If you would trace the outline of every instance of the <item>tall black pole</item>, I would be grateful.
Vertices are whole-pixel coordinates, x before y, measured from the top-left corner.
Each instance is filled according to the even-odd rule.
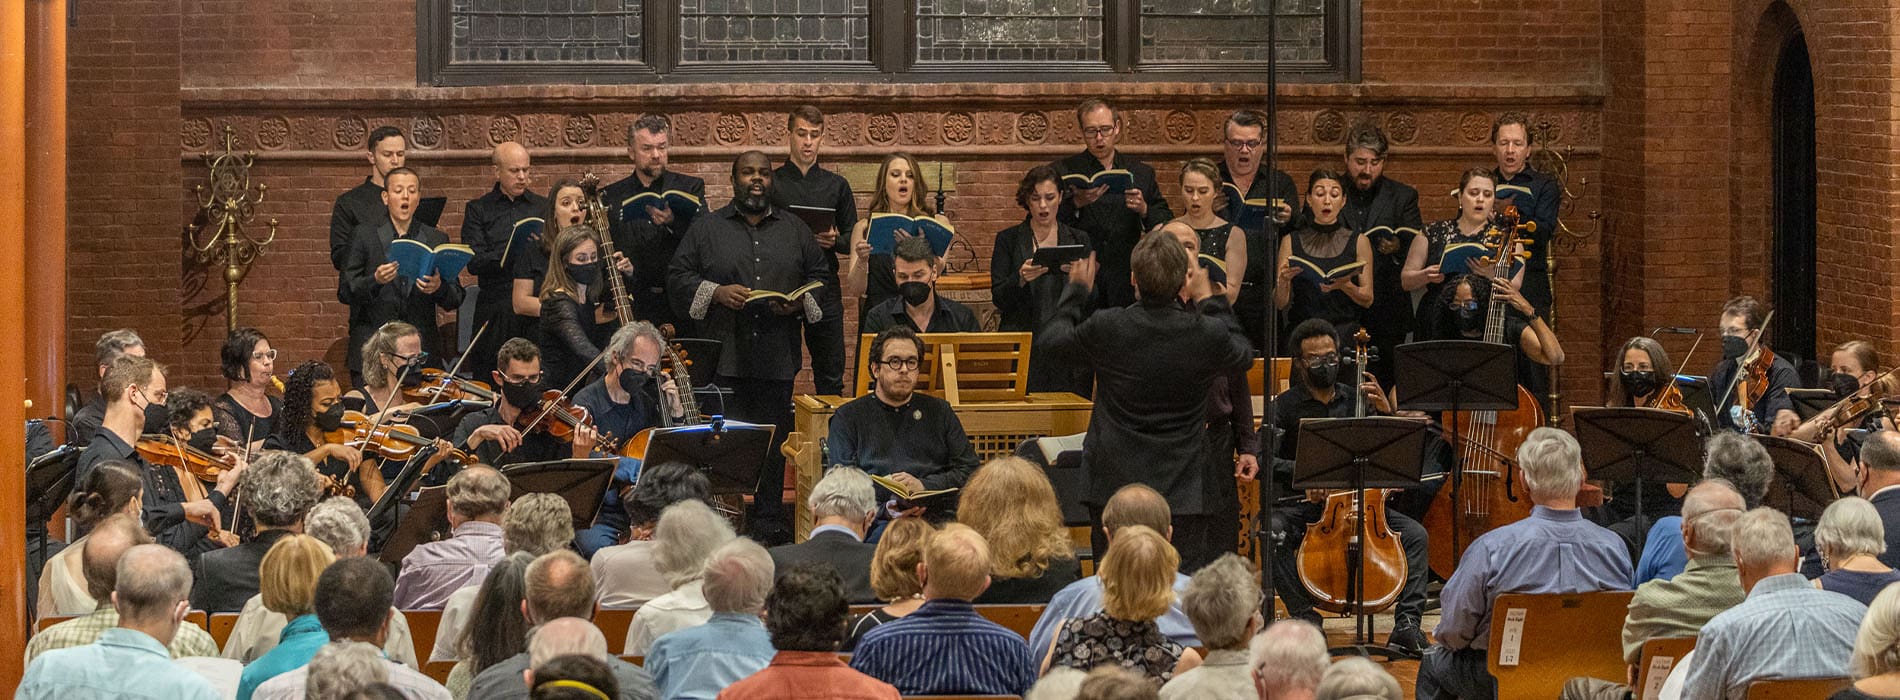
[[[1279,453],[1274,404],[1274,390],[1277,385],[1274,360],[1277,354],[1278,328],[1275,297],[1280,275],[1272,262],[1277,261],[1277,234],[1275,198],[1288,196],[1276,191],[1277,109],[1277,0],[1269,4],[1267,23],[1267,61],[1266,120],[1262,169],[1255,177],[1265,177],[1269,180],[1268,211],[1261,235],[1267,239],[1261,249],[1268,251],[1268,263],[1261,268],[1266,270],[1263,339],[1263,347],[1259,349],[1264,359],[1262,453],[1258,459],[1261,466],[1259,525],[1256,529],[1262,561],[1263,619],[1271,621],[1275,618],[1275,565],[1279,543],[1272,516],[1278,501],[1276,460]]]

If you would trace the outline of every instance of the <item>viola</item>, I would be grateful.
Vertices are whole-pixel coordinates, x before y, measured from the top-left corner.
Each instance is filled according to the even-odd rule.
[[[356,411],[346,411],[341,429],[322,434],[326,443],[362,446],[364,451],[386,459],[406,460],[412,457],[423,447],[435,444],[435,440],[421,436],[417,428],[411,425],[386,423],[377,426],[363,413]],[[472,464],[479,460],[456,448],[450,451],[447,459],[463,465]]]
[[[426,368],[418,371],[422,379],[420,384],[402,389],[402,395],[409,401],[427,404],[461,400],[494,402],[497,395],[490,385],[479,381],[460,378],[442,369]]]

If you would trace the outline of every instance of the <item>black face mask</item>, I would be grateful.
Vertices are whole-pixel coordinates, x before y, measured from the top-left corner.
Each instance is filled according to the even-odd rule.
[[[1485,319],[1476,307],[1460,307],[1454,310],[1456,327],[1461,334],[1468,334],[1482,330],[1485,324]]]
[[[1857,393],[1860,388],[1860,382],[1856,375],[1836,372],[1829,376],[1828,386],[1833,392],[1836,398],[1843,399]]]
[[[1748,349],[1748,342],[1742,337],[1724,335],[1722,341],[1723,358],[1729,360],[1735,360],[1744,356]]]
[[[217,435],[214,427],[208,427],[192,433],[187,441],[188,446],[204,453],[210,454],[217,441]]]
[[[143,434],[165,434],[169,427],[169,410],[164,404],[148,403],[143,410]]]
[[[332,432],[342,428],[346,410],[343,404],[337,403],[325,411],[314,416],[314,421],[319,430],[323,432]]]
[[[519,409],[531,408],[540,402],[542,393],[541,383],[537,381],[519,382],[502,382],[500,386],[503,397],[508,404]]]
[[[1625,370],[1620,373],[1620,380],[1625,393],[1631,398],[1648,396],[1654,393],[1659,387],[1659,382],[1656,371],[1651,370]]]
[[[929,299],[932,293],[932,288],[929,283],[917,281],[907,281],[899,284],[899,294],[908,306],[919,306]]]
[[[425,378],[422,370],[425,368],[423,361],[417,360],[397,369],[401,380],[401,386],[411,388],[424,384]]]
[[[597,264],[569,264],[564,267],[568,275],[575,283],[591,287],[599,281],[599,269]]]
[[[1335,362],[1328,362],[1305,366],[1304,378],[1309,388],[1317,390],[1332,387],[1338,375],[1339,365]]]
[[[636,396],[643,396],[650,391],[649,387],[653,379],[651,374],[631,368],[624,368],[618,374],[618,381],[622,389]]]

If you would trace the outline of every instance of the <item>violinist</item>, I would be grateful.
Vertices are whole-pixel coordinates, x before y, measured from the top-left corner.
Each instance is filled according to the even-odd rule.
[[[277,353],[263,333],[254,328],[240,328],[229,333],[220,351],[220,369],[230,388],[215,401],[214,412],[218,434],[242,445],[247,452],[258,450],[273,431],[275,419],[283,407],[279,398],[269,395]]]
[[[685,419],[676,384],[671,377],[660,372],[662,348],[666,342],[657,329],[642,320],[620,327],[608,342],[607,372],[603,378],[582,388],[574,397],[574,403],[587,409],[596,429],[623,443],[647,428],[680,423]],[[592,527],[579,533],[576,541],[583,556],[589,558],[600,548],[616,544],[629,527],[621,496],[621,488],[637,482],[641,465],[637,460],[623,458],[607,491],[598,515]],[[662,405],[670,421],[661,420]]]
[[[1878,354],[1873,345],[1865,341],[1855,340],[1838,345],[1831,354],[1828,385],[1837,401],[1844,402],[1854,398],[1869,399],[1864,405],[1874,408],[1857,417],[1840,415],[1850,408],[1844,403],[1839,403],[1805,421],[1790,434],[1791,438],[1822,445],[1827,464],[1839,490],[1850,494],[1859,483],[1852,464],[1858,459],[1857,443],[1848,440],[1846,429],[1859,429],[1877,431],[1894,427],[1884,411],[1878,410],[1878,400],[1894,393],[1891,380],[1880,372]]]
[[[285,408],[277,429],[266,441],[265,448],[298,453],[311,460],[331,494],[352,494],[359,505],[366,507],[381,498],[386,488],[385,477],[374,454],[342,441],[334,441],[327,437],[345,429],[345,405],[332,368],[324,362],[310,360],[293,369],[285,383]],[[451,445],[438,438],[437,451],[427,464],[431,468],[449,455]]]
[[[399,411],[406,411],[420,406],[412,402],[398,404],[402,399],[396,386],[399,382],[405,387],[415,387],[423,383],[423,369],[430,355],[422,349],[421,333],[415,326],[402,321],[392,321],[382,325],[362,343],[359,353],[363,383],[343,396],[341,401],[374,419],[379,416],[387,403]]]
[[[1617,381],[1612,384],[1609,405],[1664,409],[1687,414],[1680,393],[1675,387],[1673,365],[1667,353],[1660,343],[1652,338],[1639,336],[1630,339],[1622,346]],[[1636,548],[1639,535],[1648,530],[1657,519],[1679,514],[1687,485],[1644,480],[1641,518],[1635,511],[1637,486],[1635,481],[1615,484],[1610,497],[1602,507],[1597,520],[1624,539],[1634,555],[1641,554]]]
[[[164,369],[149,358],[128,355],[115,360],[103,380],[102,388],[107,399],[106,413],[100,429],[79,459],[76,478],[82,483],[93,466],[105,460],[123,460],[138,467],[143,479],[143,519],[147,530],[153,533],[157,541],[192,557],[221,545],[207,536],[221,527],[229,496],[241,470],[234,468],[221,472],[217,486],[202,498],[188,499],[176,469],[148,462],[135,448],[143,434],[173,435],[170,412],[165,403],[169,398]],[[203,425],[208,428],[211,421],[208,401],[204,402]]]
[[[591,457],[597,433],[585,422],[575,428],[569,445],[545,429],[552,417],[534,421],[543,402],[544,373],[541,368],[541,352],[533,343],[521,338],[510,338],[498,350],[495,372],[492,376],[498,391],[498,401],[487,409],[464,416],[450,442],[476,456],[481,463],[499,468],[511,464]],[[532,420],[536,425],[524,435],[524,430]]]
[[[1274,473],[1277,493],[1291,494],[1292,460],[1297,453],[1298,429],[1302,418],[1352,418],[1359,393],[1365,394],[1368,415],[1390,415],[1392,407],[1376,379],[1363,372],[1357,385],[1340,381],[1341,359],[1335,328],[1322,319],[1310,319],[1296,326],[1288,340],[1289,349],[1294,351],[1291,388],[1275,397],[1269,415],[1274,416],[1274,427],[1282,432]],[[1395,623],[1387,645],[1415,653],[1427,644],[1420,627],[1430,568],[1427,530],[1417,521],[1389,506],[1385,516],[1400,539],[1407,562],[1407,576],[1394,609]],[[1317,624],[1320,619],[1297,571],[1297,554],[1308,525],[1321,519],[1326,491],[1308,491],[1305,499],[1277,511],[1284,519],[1284,543],[1278,547],[1273,565],[1277,591],[1287,608],[1289,616]]]
[[[125,328],[103,333],[96,342],[97,374],[101,381],[114,360],[126,355],[145,356],[145,348],[141,337],[133,329]],[[84,449],[98,429],[102,421],[106,403],[101,385],[76,412],[66,432],[66,443]]]
[[[550,264],[540,290],[541,312],[540,326],[546,382],[550,387],[568,387],[595,356],[613,328],[614,310],[611,301],[603,304],[599,247],[592,229],[581,225],[562,228],[554,237],[551,250],[560,264]],[[588,379],[596,378],[604,367],[598,363]]]
[[[1773,354],[1762,338],[1768,308],[1752,296],[1738,296],[1724,304],[1720,320],[1723,358],[1710,374],[1710,387],[1721,402],[1716,406],[1718,426],[1747,433],[1751,424],[1776,436],[1788,436],[1800,422],[1786,389],[1799,386],[1799,379],[1793,367],[1786,359]],[[1746,371],[1737,379],[1738,367]]]

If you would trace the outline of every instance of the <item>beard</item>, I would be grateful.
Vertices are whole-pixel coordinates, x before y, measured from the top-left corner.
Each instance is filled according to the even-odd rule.
[[[736,203],[739,211],[745,214],[755,215],[764,214],[770,210],[770,191],[756,195],[747,194],[737,199]]]

